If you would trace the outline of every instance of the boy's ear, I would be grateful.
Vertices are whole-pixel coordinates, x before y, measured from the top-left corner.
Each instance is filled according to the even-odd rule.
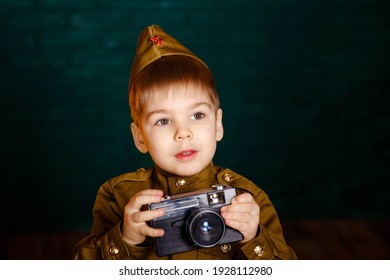
[[[132,124],[131,122],[131,130],[133,137],[135,145],[140,152],[143,153],[147,153],[148,151],[146,144],[145,145],[141,129],[138,126],[138,125],[133,122]]]
[[[222,121],[222,109],[219,108],[217,111],[216,116],[216,140],[218,141],[222,140],[224,133],[224,131]]]

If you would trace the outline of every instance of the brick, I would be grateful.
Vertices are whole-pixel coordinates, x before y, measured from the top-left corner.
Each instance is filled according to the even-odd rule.
[[[26,10],[22,12],[20,11],[14,12],[12,16],[9,21],[9,28],[18,30],[19,29],[24,31],[29,30],[52,30],[63,29],[65,26],[65,18],[63,12],[52,12],[54,13],[49,12],[37,11]]]
[[[208,7],[215,7],[215,0],[205,0],[187,1],[173,0],[151,1],[133,1],[119,0],[115,1],[105,0],[100,0],[101,5],[104,7],[112,7],[127,8],[152,9],[156,8],[160,9],[189,8],[189,9],[198,8],[202,9]]]
[[[84,48],[96,46],[97,42],[97,38],[98,34],[96,32],[82,31],[64,30],[62,31],[60,30],[56,32],[43,32],[41,35],[41,43],[42,47],[47,48],[67,48],[80,47]]]
[[[4,0],[0,1],[0,8],[4,7],[9,8],[26,8],[30,7],[34,5],[34,0],[21,0],[17,1],[11,0]]]
[[[131,18],[128,12],[120,11],[95,11],[91,10],[87,12],[70,13],[69,18],[69,27],[72,29],[99,31],[105,31],[110,30],[110,31],[127,26],[131,22]]]
[[[41,7],[48,8],[85,8],[96,7],[97,0],[85,0],[81,1],[77,0],[37,0],[37,2]]]
[[[98,37],[98,46],[103,49],[114,50],[119,50],[128,54],[128,57],[133,57],[135,50],[137,42],[138,37],[136,32],[132,32],[131,27],[127,30],[122,30],[116,31],[118,30],[102,32],[104,31],[99,32]]]
[[[71,61],[72,65],[79,66],[89,66],[93,68],[100,67],[104,69],[108,69],[118,67],[129,66],[128,57],[119,52],[113,51],[110,52],[97,50],[88,50],[84,51],[82,50],[72,52],[71,57]]]
[[[155,3],[157,2],[155,1],[133,1],[119,0],[115,1],[105,0],[99,0],[99,4],[104,8],[118,9],[125,8],[130,8],[147,9],[159,7],[159,5]]]
[[[194,27],[201,26],[205,26],[212,27],[219,30],[219,32],[232,29],[238,29],[238,28],[242,29],[243,26],[238,23],[243,22],[244,12],[238,12],[228,11],[221,9],[223,10],[219,10],[213,11],[211,15],[209,11],[205,10],[193,11],[188,15],[189,19],[189,26]],[[228,22],[235,22],[235,24],[229,25],[225,24]],[[223,28],[220,27],[223,26]]]
[[[2,136],[6,191],[15,196],[15,190],[25,190],[18,170],[26,170],[30,189],[48,189],[57,177],[64,177],[57,189],[78,191],[77,201],[91,200],[91,192],[79,185],[97,187],[102,181],[120,173],[151,165],[150,159],[140,154],[133,145],[129,129],[130,118],[127,96],[127,84],[138,35],[147,24],[159,24],[206,62],[214,73],[224,112],[225,137],[218,147],[216,163],[235,169],[266,188],[284,216],[314,215],[320,217],[339,212],[346,216],[359,216],[364,212],[367,217],[381,215],[379,208],[362,210],[349,201],[346,194],[353,190],[355,197],[364,197],[364,189],[372,185],[385,185],[386,161],[390,153],[387,148],[388,107],[389,23],[389,3],[381,0],[312,1],[262,0],[191,1],[73,0],[27,0],[15,1],[5,0],[0,2],[0,52],[2,108],[1,126],[6,129]],[[59,208],[50,207],[52,217],[61,216],[57,225],[74,227],[74,218]],[[54,189],[45,196],[42,205],[66,204],[67,198],[60,203]],[[326,205],[328,197],[344,197]],[[76,223],[85,225],[87,221],[83,218]],[[378,195],[375,203],[382,205]],[[250,155],[243,160],[242,154]]]
[[[131,29],[131,31],[136,33],[138,38],[139,33],[147,26],[152,24],[156,24],[162,27],[167,30],[177,29],[182,30],[177,26],[186,26],[186,22],[187,14],[182,11],[168,11],[163,13],[157,9],[158,10],[139,11],[132,15],[131,19],[132,19],[131,25],[125,28],[127,29]]]
[[[35,50],[25,50],[18,53],[11,53],[8,57],[8,65],[12,67],[13,66],[19,67],[35,68],[33,67],[40,68],[61,67],[63,68],[67,66],[67,56],[65,52],[61,51],[55,51],[49,50],[44,52],[40,52]]]
[[[9,49],[11,51],[15,48],[20,49],[29,48],[33,48],[38,45],[37,41],[37,35],[30,32],[14,32],[8,31],[6,32],[1,32],[1,40],[0,47]]]

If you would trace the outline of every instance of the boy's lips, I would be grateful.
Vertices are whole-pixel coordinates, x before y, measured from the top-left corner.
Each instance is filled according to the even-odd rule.
[[[188,150],[184,150],[175,155],[176,158],[180,160],[189,160],[195,157],[198,152],[199,151],[197,151],[193,149],[186,149]]]

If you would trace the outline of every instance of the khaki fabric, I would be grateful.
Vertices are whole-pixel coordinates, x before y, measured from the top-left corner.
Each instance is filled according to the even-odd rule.
[[[182,44],[170,35],[164,31],[164,29],[157,25],[152,25],[147,27],[143,30],[139,36],[136,51],[133,62],[129,82],[129,90],[138,73],[144,68],[156,60],[164,56],[179,55],[188,56],[198,60],[207,66],[203,61],[194,54]]]
[[[277,214],[271,202],[265,192],[247,179],[231,170],[215,166],[212,163],[195,176],[187,177],[174,176],[163,171],[156,167],[145,170],[141,169],[136,172],[123,174],[106,182],[99,188],[93,210],[93,224],[89,235],[79,242],[75,248],[74,259],[180,259],[184,260],[197,259],[296,259],[296,254],[286,243]],[[237,189],[237,193],[250,192],[260,207],[260,223],[257,237],[246,243],[236,242],[227,246],[228,250],[220,245],[210,248],[204,248],[188,252],[180,253],[165,257],[157,257],[151,239],[138,246],[127,245],[122,237],[121,230],[125,206],[131,197],[142,190],[153,188],[163,190],[166,195],[171,195],[209,188],[216,184],[229,184]],[[180,179],[184,179],[186,183],[182,186],[177,186],[176,182]]]

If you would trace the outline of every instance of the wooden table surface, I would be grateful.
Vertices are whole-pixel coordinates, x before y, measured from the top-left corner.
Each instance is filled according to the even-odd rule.
[[[363,260],[390,259],[390,221],[386,220],[341,220],[291,220],[282,222],[285,237],[290,246],[295,250],[299,258],[305,260],[338,260],[342,259]],[[0,234],[0,259],[7,259],[16,260],[21,259],[34,260],[71,259],[73,246],[87,233],[73,232],[60,232],[56,231],[52,232],[38,231],[40,232],[28,232],[9,234]]]

